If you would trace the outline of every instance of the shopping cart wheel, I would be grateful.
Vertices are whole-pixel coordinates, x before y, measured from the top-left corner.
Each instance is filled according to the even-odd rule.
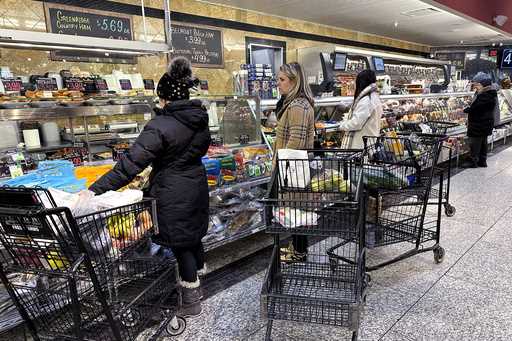
[[[454,216],[456,212],[456,208],[448,203],[446,203],[445,206],[445,215],[449,217],[453,217]]]
[[[142,318],[141,313],[137,309],[131,308],[121,314],[121,318],[120,320],[122,324],[126,327],[130,328],[135,326],[141,322]]]
[[[445,249],[440,246],[439,246],[433,250],[434,254],[434,257],[435,263],[439,264],[443,262],[445,254]]]
[[[185,331],[186,327],[186,321],[183,317],[175,316],[168,322],[168,323],[166,327],[166,331],[169,336],[178,336],[182,334]]]
[[[352,339],[350,340],[354,341],[357,341],[358,337],[358,332],[356,331],[355,330],[352,334]]]

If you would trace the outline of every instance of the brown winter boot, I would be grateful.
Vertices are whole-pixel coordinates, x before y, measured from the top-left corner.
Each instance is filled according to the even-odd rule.
[[[181,305],[178,310],[177,315],[183,317],[196,317],[200,315],[202,311],[201,303],[201,299],[202,293],[199,278],[195,282],[191,282],[181,281],[180,285],[181,295]]]

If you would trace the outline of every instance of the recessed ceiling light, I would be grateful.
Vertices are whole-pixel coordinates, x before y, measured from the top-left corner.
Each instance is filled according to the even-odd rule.
[[[499,47],[503,46],[503,43],[500,42],[499,46],[501,46]]]
[[[464,41],[462,40],[461,39],[460,44],[464,44]]]

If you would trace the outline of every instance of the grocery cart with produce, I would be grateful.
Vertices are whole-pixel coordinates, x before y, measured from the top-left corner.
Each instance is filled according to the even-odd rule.
[[[438,194],[437,201],[438,208],[437,217],[432,221],[426,221],[426,214],[434,174],[442,142],[444,136],[434,135],[412,135],[397,137],[364,137],[365,155],[363,178],[366,190],[368,194],[368,210],[366,220],[366,247],[371,248],[401,243],[413,243],[413,248],[392,259],[368,266],[367,270],[377,269],[423,252],[433,251],[435,262],[440,263],[443,259],[445,252],[440,245],[440,231],[442,196]],[[441,181],[439,191],[443,193],[443,185]]]
[[[266,231],[274,235],[274,243],[272,256],[261,293],[261,306],[262,316],[268,320],[266,339],[271,340],[273,320],[282,320],[345,327],[352,331],[352,340],[357,339],[362,305],[366,296],[367,278],[365,271],[365,198],[362,183],[362,173],[363,151],[331,150],[316,151],[290,150],[279,150],[271,184],[264,203]],[[288,248],[282,248],[281,242],[290,234],[304,238],[309,246],[300,259],[291,259],[287,257]],[[330,256],[331,252],[340,258],[334,262]]]
[[[0,256],[0,278],[26,325],[33,339],[118,341],[135,340],[142,331],[156,325],[154,332],[150,339],[154,340],[165,331],[169,336],[180,335],[186,327],[186,320],[175,315],[176,305],[174,291],[176,282],[174,261],[168,251],[151,243],[151,236],[158,230],[154,200],[142,198],[138,191],[113,192],[94,197],[38,188],[0,187],[0,241],[5,251]],[[106,208],[110,202],[116,202],[122,206]]]

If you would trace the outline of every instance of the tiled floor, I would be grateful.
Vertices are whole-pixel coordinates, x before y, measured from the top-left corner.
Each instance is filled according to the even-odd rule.
[[[446,248],[446,256],[443,264],[434,264],[432,252],[421,254],[372,273],[372,285],[369,292],[360,330],[359,340],[407,341],[416,340],[512,340],[512,235],[512,147],[490,157],[488,169],[470,169],[456,174],[452,179],[452,201],[457,210],[456,216],[449,218],[443,216],[441,244]],[[265,322],[259,318],[259,293],[264,273],[262,269],[255,274],[208,298],[204,304],[205,312],[201,318],[191,320],[185,333],[179,338],[163,338],[163,340],[263,340],[265,335]],[[321,326],[283,322],[274,322],[273,340],[336,340],[351,339],[346,330]],[[401,251],[400,245],[371,251],[370,256],[378,257],[387,256]],[[254,272],[261,267],[261,257],[268,257],[268,253],[263,253],[258,257],[259,265],[251,267]],[[433,214],[435,210],[429,208],[429,214]]]

